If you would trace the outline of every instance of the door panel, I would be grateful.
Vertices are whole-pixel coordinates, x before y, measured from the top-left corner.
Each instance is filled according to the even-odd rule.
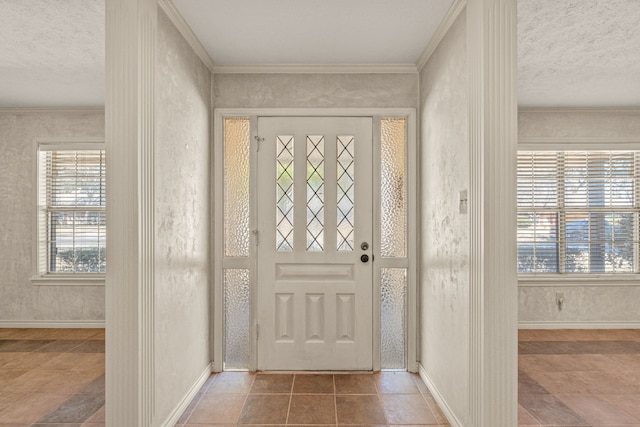
[[[258,180],[257,211],[259,240],[258,253],[258,277],[257,322],[259,326],[258,353],[258,370],[372,370],[372,258],[363,263],[361,255],[372,257],[372,118],[299,118],[258,118],[258,134],[262,139],[258,153]],[[369,245],[364,251],[360,245],[365,242]]]

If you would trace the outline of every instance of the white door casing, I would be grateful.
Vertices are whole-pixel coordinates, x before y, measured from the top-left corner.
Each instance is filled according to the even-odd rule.
[[[365,117],[259,117],[257,131],[260,142],[257,157],[257,227],[259,243],[257,249],[257,283],[256,320],[259,330],[257,349],[257,368],[261,370],[371,370],[373,366],[373,233],[372,118]],[[366,263],[360,259],[363,255],[370,257]],[[369,246],[362,250],[363,242]]]

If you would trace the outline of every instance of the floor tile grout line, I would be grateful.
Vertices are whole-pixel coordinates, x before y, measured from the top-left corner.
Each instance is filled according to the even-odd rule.
[[[294,386],[295,386],[296,374],[293,375],[293,376],[290,393],[289,396],[289,401],[286,418],[285,421],[285,425],[287,425],[288,424],[291,406],[293,394]]]
[[[336,423],[334,425],[338,426],[338,421],[337,402],[337,395],[336,380],[335,375],[332,375],[333,390],[335,418]]]

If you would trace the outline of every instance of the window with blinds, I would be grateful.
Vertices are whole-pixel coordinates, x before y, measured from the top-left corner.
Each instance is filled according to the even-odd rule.
[[[39,149],[39,236],[40,250],[39,269],[41,274],[105,273],[106,266],[105,251],[106,238],[105,217],[105,184],[106,162],[104,149],[60,149],[54,146],[41,145]]]
[[[640,181],[637,176],[640,165],[640,151],[519,151],[517,165],[518,193],[517,244],[518,272],[524,273],[639,273],[639,239]]]

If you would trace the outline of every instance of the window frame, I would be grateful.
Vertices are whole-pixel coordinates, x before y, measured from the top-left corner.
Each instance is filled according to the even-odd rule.
[[[614,273],[585,273],[543,272],[536,273],[526,272],[518,272],[518,285],[522,287],[557,286],[567,287],[582,286],[635,286],[640,275],[640,264],[638,260],[640,256],[640,249],[636,246],[634,253],[636,272]],[[640,152],[640,138],[618,137],[530,137],[526,138],[520,138],[516,155],[521,151],[530,152],[586,151],[633,151]],[[634,189],[636,198],[635,203],[640,208],[640,180],[639,178]],[[640,230],[636,230],[636,235],[640,234]],[[564,237],[559,236],[559,240],[564,240]],[[640,161],[636,160],[636,167]],[[516,206],[516,215],[519,210]]]
[[[49,273],[41,266],[48,261],[42,259],[43,241],[48,236],[42,236],[41,223],[41,207],[40,202],[42,178],[41,174],[40,151],[65,150],[105,150],[105,138],[93,137],[67,137],[65,138],[34,138],[33,143],[33,197],[33,213],[32,228],[33,232],[32,255],[32,275],[30,279],[33,285],[74,286],[105,286],[105,273]]]

